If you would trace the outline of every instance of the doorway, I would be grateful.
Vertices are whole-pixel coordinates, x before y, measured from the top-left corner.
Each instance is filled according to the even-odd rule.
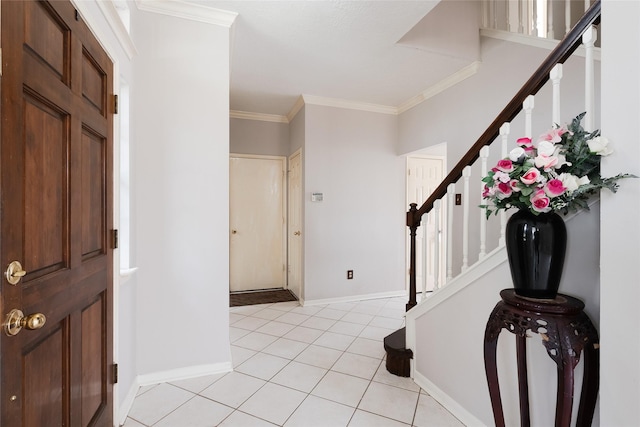
[[[230,154],[230,292],[254,291],[263,289],[286,288],[285,262],[286,246],[285,231],[286,227],[285,202],[286,157]]]
[[[445,275],[445,262],[443,230],[444,205],[437,218],[433,211],[427,216],[422,218],[421,224],[416,233],[416,282],[417,292],[431,292],[438,286],[442,286]],[[444,158],[440,156],[434,156],[421,155],[407,157],[407,209],[410,203],[416,203],[419,208],[426,199],[440,184],[444,176]],[[409,270],[410,248],[408,236],[406,253],[407,267],[406,283],[408,287],[409,279]],[[436,259],[435,253],[440,254]]]

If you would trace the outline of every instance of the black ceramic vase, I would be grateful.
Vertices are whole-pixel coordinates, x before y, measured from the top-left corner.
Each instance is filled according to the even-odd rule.
[[[511,273],[515,291],[518,295],[531,298],[552,299],[556,297],[563,269],[567,239],[566,228],[563,220],[557,213],[544,213],[536,215],[527,210],[520,210],[511,216],[507,223],[506,230],[506,246]]]

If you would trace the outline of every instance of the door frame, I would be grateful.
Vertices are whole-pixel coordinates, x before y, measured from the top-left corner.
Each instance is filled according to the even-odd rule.
[[[409,193],[409,164],[411,159],[418,159],[437,160],[442,162],[442,171],[440,179],[442,181],[446,175],[446,155],[430,155],[426,150],[420,153],[414,153],[406,156],[405,171],[405,206],[407,211],[412,199]],[[440,238],[439,276],[441,280],[438,286],[442,287],[446,278],[446,228],[445,224],[447,207],[445,202],[441,207],[440,216],[441,229]],[[410,284],[410,274],[409,270],[410,256],[410,236],[406,232],[405,241],[405,285],[408,292]],[[422,241],[423,239],[424,221],[421,221],[418,231],[419,236],[416,236]],[[416,293],[422,292],[422,283],[416,283]],[[417,258],[416,263],[422,265],[423,259]],[[417,201],[419,207],[424,201]],[[417,248],[421,253],[423,249]],[[424,265],[422,271],[424,277]]]
[[[303,179],[303,153],[301,147],[288,157],[287,162],[287,204],[288,208],[287,213],[287,266],[286,270],[287,276],[287,288],[294,293],[299,300],[303,302],[304,274],[304,264],[303,260],[304,246],[304,226],[303,208],[304,204]],[[292,253],[291,249],[293,245],[288,243],[291,238],[292,228],[290,221],[293,215],[299,215],[300,219],[301,237],[299,259],[298,267],[300,276],[300,280],[299,287],[293,290],[289,281]],[[291,159],[297,156],[300,158],[300,204],[297,212],[290,215],[292,207],[290,199],[291,193],[291,177],[289,172],[291,165]]]
[[[287,226],[288,222],[287,209],[288,191],[287,184],[287,157],[285,156],[264,155],[252,154],[229,153],[229,159],[234,158],[256,159],[263,160],[277,160],[281,162],[282,171],[281,182],[282,193],[281,208],[283,216],[282,227],[281,226],[282,244],[281,252],[283,263],[283,288],[288,289],[286,265],[287,259]],[[230,231],[229,238],[231,238],[231,229]]]

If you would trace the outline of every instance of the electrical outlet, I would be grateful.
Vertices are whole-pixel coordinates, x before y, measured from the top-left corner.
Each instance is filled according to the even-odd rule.
[[[462,200],[461,196],[463,196],[459,193],[458,193],[456,194],[455,195],[455,205],[460,205],[462,204]]]
[[[348,270],[347,273],[347,279],[353,279],[353,270]]]

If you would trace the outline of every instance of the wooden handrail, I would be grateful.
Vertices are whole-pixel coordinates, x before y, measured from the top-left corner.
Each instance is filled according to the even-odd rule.
[[[581,19],[564,37],[530,78],[522,87],[502,111],[434,191],[426,200],[419,209],[408,212],[407,217],[407,226],[415,225],[417,227],[420,223],[420,218],[431,210],[435,201],[444,197],[449,184],[454,183],[462,176],[462,172],[465,167],[472,164],[479,156],[480,149],[491,142],[499,136],[500,127],[506,122],[513,120],[522,109],[522,105],[527,96],[536,94],[549,79],[549,73],[557,63],[564,63],[580,45],[582,35],[590,26],[599,24],[601,15],[601,0],[596,0]]]
[[[480,150],[485,146],[490,144],[499,136],[500,128],[504,123],[512,121],[522,110],[522,104],[529,95],[534,95],[549,81],[549,74],[556,64],[565,62],[581,44],[583,33],[592,25],[596,25],[600,22],[601,12],[601,0],[596,0],[574,27],[570,30],[496,118],[434,191],[418,209],[417,204],[412,203],[406,217],[406,224],[410,230],[409,291],[409,300],[406,306],[407,311],[417,305],[416,272],[416,231],[420,224],[422,216],[432,210],[435,201],[445,197],[449,185],[458,181],[466,167],[472,164],[479,156]]]

